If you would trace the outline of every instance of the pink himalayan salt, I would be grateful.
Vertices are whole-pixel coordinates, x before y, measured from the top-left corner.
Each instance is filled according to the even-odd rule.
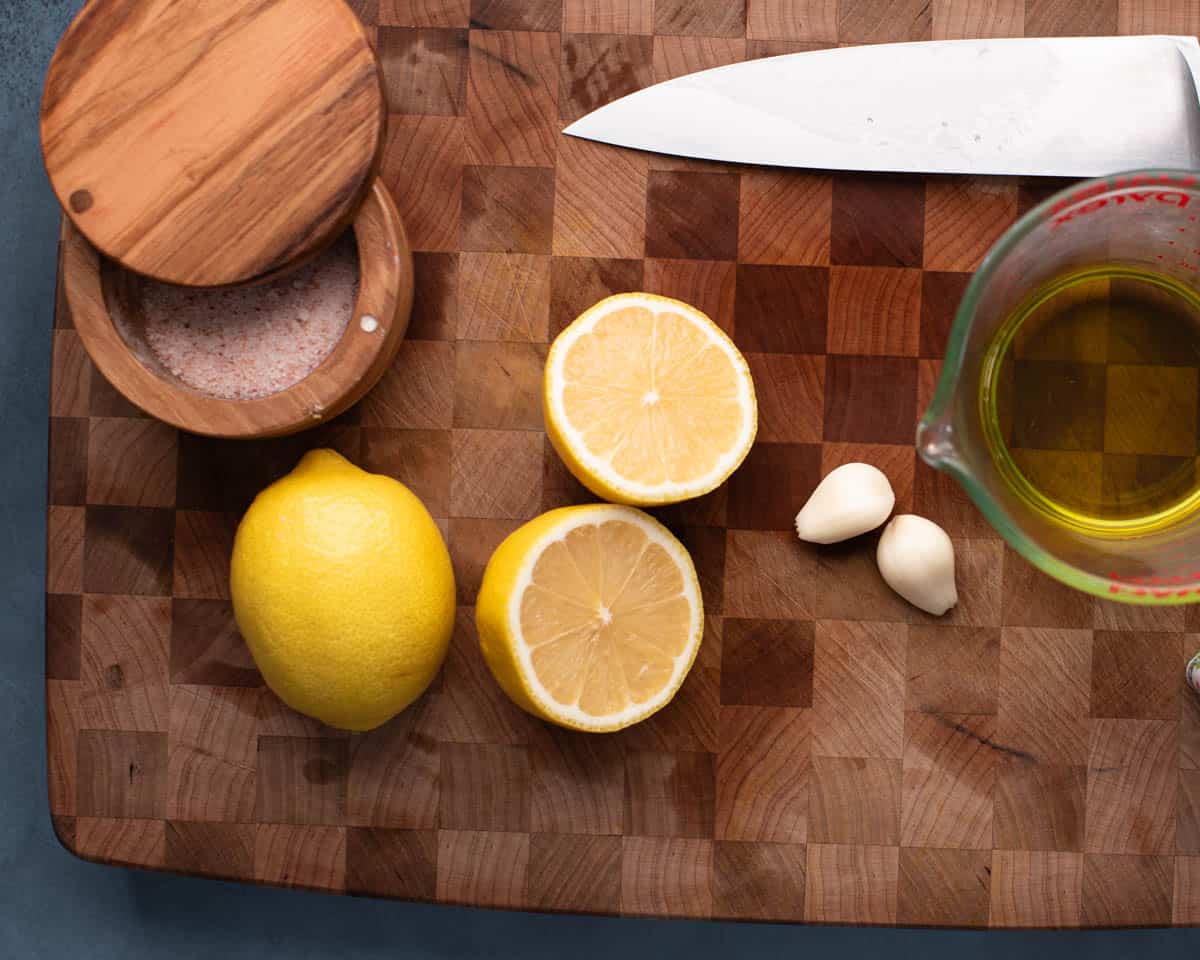
[[[358,260],[354,243],[343,239],[298,271],[268,284],[248,287],[200,289],[143,281],[141,295],[144,341],[155,358],[183,384],[202,393],[225,399],[248,400],[269,396],[296,384],[318,367],[338,343],[354,311],[358,285]]]

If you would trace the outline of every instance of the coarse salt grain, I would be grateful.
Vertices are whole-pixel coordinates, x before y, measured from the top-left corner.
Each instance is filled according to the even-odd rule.
[[[266,285],[220,289],[197,289],[144,281],[141,292],[144,343],[157,360],[183,384],[202,393],[224,399],[247,400],[265,397],[294,385],[314,371],[336,346],[352,317],[357,295],[359,266],[355,246],[348,236],[296,273]]]

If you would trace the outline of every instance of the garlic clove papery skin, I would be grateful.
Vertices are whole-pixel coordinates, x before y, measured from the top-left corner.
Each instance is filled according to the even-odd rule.
[[[882,533],[877,550],[877,565],[886,583],[911,604],[933,615],[941,616],[957,603],[954,549],[950,538],[938,525],[923,517],[908,514],[895,516]]]
[[[835,543],[873,530],[886,520],[895,505],[895,495],[886,474],[870,464],[855,462],[837,467],[822,479],[796,517],[795,524],[799,539],[820,544]]]

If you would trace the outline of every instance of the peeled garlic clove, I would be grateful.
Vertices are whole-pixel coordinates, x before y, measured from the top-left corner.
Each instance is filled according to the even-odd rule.
[[[886,520],[895,503],[895,495],[885,474],[872,465],[856,462],[842,465],[832,471],[821,481],[796,517],[795,526],[800,539],[821,544],[835,543],[867,532],[877,527]]]
[[[898,515],[892,519],[881,535],[877,550],[877,564],[883,578],[893,590],[916,607],[935,615],[943,614],[957,603],[955,580],[953,544],[947,534],[935,523],[917,515]]]

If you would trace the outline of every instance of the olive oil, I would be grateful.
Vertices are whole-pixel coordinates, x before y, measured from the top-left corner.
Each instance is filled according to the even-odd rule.
[[[1174,279],[1153,272],[1115,267],[1096,267],[1059,278],[1027,299],[1000,327],[985,352],[979,409],[989,445],[1004,480],[1027,502],[1059,522],[1094,533],[1126,536],[1163,530],[1200,508],[1197,462],[1200,445],[1200,296]]]

